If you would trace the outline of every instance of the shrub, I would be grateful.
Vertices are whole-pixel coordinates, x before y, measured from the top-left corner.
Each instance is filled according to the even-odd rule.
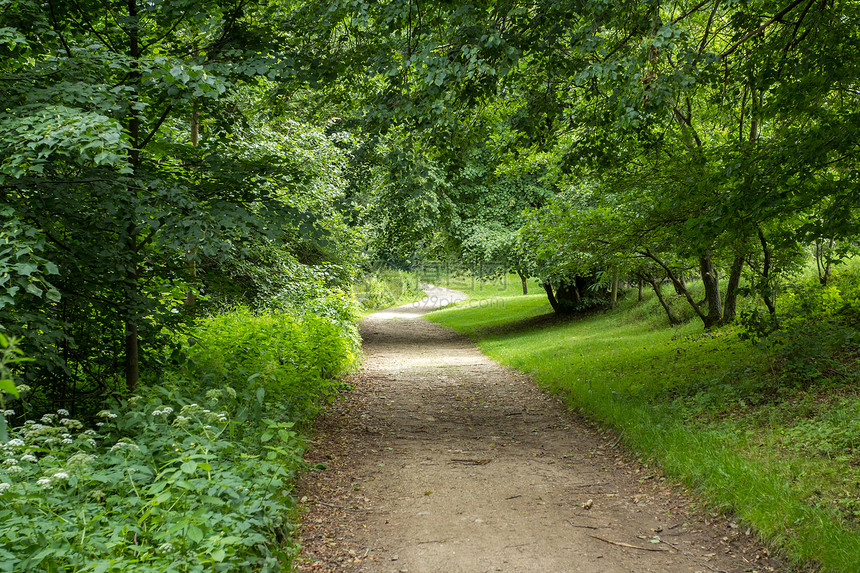
[[[309,314],[303,317],[286,313],[255,314],[245,308],[202,321],[188,341],[187,360],[179,370],[179,382],[205,390],[233,386],[243,394],[253,396],[261,388],[271,404],[277,404],[283,418],[297,422],[308,419],[315,413],[319,403],[337,388],[335,377],[349,367],[355,359],[358,345],[358,336],[353,325],[346,325],[329,318]]]
[[[291,559],[290,549],[278,543],[288,536],[289,526],[284,520],[294,506],[285,487],[301,458],[296,434],[286,424],[268,441],[276,456],[263,455],[252,443],[232,439],[232,411],[212,393],[199,404],[179,401],[167,406],[161,399],[162,391],[151,392],[149,399],[133,398],[114,411],[102,411],[98,429],[86,429],[64,409],[12,430],[13,438],[3,446],[4,465],[0,471],[0,515],[4,525],[0,534],[0,571],[125,571],[133,567],[135,571],[274,571]],[[229,387],[223,393],[235,394]]]
[[[9,430],[11,439],[1,446],[0,477],[0,571],[249,571],[276,571],[289,568],[296,549],[291,542],[295,504],[290,495],[291,481],[302,462],[304,444],[298,429],[336,387],[335,377],[353,362],[358,337],[343,335],[350,327],[329,317],[281,313],[262,315],[240,310],[200,322],[174,368],[160,373],[157,385],[140,388],[139,395],[116,403],[114,408],[100,412],[92,429],[63,409]]]

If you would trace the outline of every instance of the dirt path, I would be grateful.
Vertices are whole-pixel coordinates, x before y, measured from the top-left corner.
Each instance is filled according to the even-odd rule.
[[[425,312],[462,295],[435,288],[423,302],[370,315],[361,325],[366,360],[362,371],[352,378],[353,390],[321,419],[310,461],[322,469],[306,474],[297,489],[307,508],[301,535],[303,548],[299,571],[438,572],[710,572],[775,571],[777,565],[735,525],[722,521],[707,523],[687,509],[689,502],[656,473],[625,457],[611,437],[596,433],[552,398],[541,393],[523,376],[487,359],[467,340],[442,327],[417,318]]]

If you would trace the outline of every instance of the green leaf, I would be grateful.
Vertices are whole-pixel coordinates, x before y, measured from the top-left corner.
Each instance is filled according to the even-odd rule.
[[[211,555],[214,561],[219,562],[223,561],[226,555],[226,552],[222,549],[218,549],[213,552],[212,553]]]
[[[193,474],[196,470],[198,466],[197,462],[193,461],[194,460],[190,460],[185,462],[181,465],[181,469],[184,473],[189,474]]]
[[[19,394],[17,389],[13,381],[8,379],[0,379],[0,391],[2,391],[12,395],[18,398]]]
[[[38,297],[41,297],[44,291],[41,289],[37,287],[32,283],[28,283],[25,289],[28,292]]]
[[[203,533],[201,529],[195,525],[188,525],[187,532],[187,538],[193,542],[198,543],[203,539]]]

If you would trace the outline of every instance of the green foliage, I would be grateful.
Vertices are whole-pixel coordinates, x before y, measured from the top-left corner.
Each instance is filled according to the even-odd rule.
[[[353,286],[353,291],[364,312],[370,312],[403,304],[424,298],[425,294],[420,285],[418,277],[413,273],[407,271],[384,268],[377,268],[359,276]]]
[[[93,412],[104,394],[134,391],[141,368],[161,368],[174,340],[201,312],[240,304],[262,307],[279,297],[294,305],[329,288],[346,290],[357,260],[356,237],[346,226],[341,212],[346,158],[338,134],[271,114],[267,102],[278,78],[291,75],[290,45],[283,30],[289,9],[277,2],[179,0],[156,2],[0,1],[0,95],[5,103],[0,111],[0,215],[4,230],[0,242],[0,321],[33,360],[21,373],[34,390],[32,399],[45,407],[61,405]]]
[[[855,269],[849,268],[835,274],[825,286],[817,280],[797,280],[780,297],[780,311],[773,317],[764,315],[760,309],[754,308],[742,316],[742,337],[760,346],[771,354],[782,385],[806,387],[815,382],[840,382],[846,380],[856,380],[855,357],[860,346],[857,327],[860,322],[860,276]]]
[[[359,339],[354,323],[339,323],[331,318],[310,314],[301,316],[284,312],[256,314],[246,308],[202,321],[188,341],[187,360],[180,372],[185,383],[202,388],[217,389],[223,386],[242,386],[249,395],[260,391],[271,402],[278,404],[280,418],[298,421],[310,419],[323,401],[339,387],[333,378],[351,366],[355,360]]]
[[[333,379],[352,364],[358,344],[353,325],[351,339],[343,336],[345,326],[328,318],[309,315],[258,315],[243,310],[201,322],[171,368],[147,376],[157,383],[95,415],[96,425],[89,429],[65,409],[13,427],[10,440],[1,446],[5,462],[0,468],[0,515],[5,526],[0,534],[0,571],[88,570],[99,571],[288,571],[296,550],[291,539],[297,507],[289,494],[293,478],[301,466],[304,441],[299,431],[338,385]]]
[[[231,438],[234,408],[212,397],[198,396],[202,405],[186,402],[195,396],[186,394],[178,401],[168,400],[168,390],[154,388],[150,400],[133,399],[115,412],[102,411],[98,430],[84,430],[82,423],[63,410],[15,429],[4,449],[0,505],[5,527],[0,538],[0,567],[6,571],[66,570],[123,571],[131,567],[141,571],[216,571],[275,570],[290,557],[275,542],[290,532],[284,520],[294,505],[283,490],[300,460],[295,433],[288,430],[266,445],[290,453],[271,460],[256,449]],[[231,388],[225,387],[224,394],[236,396]]]

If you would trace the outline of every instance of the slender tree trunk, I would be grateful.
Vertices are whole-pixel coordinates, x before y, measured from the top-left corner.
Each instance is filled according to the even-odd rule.
[[[199,104],[195,101],[192,108],[191,131],[190,135],[191,137],[191,143],[193,147],[197,147],[199,140]]]
[[[707,304],[708,312],[704,319],[704,324],[706,329],[712,328],[721,322],[723,314],[722,301],[719,286],[719,278],[710,253],[707,252],[699,257],[699,262],[701,277],[705,290],[705,301]]]
[[[126,390],[130,393],[134,392],[139,380],[139,351],[138,328],[134,322],[128,321],[126,324],[126,333],[125,344],[126,358],[125,363],[126,373]]]
[[[683,281],[679,279],[667,264],[648,250],[639,253],[654,261],[665,271],[668,278],[669,278],[678,294],[684,296],[697,316],[701,319],[708,329],[707,317],[702,311],[700,307],[695,301]]]
[[[614,309],[617,307],[618,295],[619,281],[619,277],[617,272],[613,274],[611,289],[611,308]]]
[[[138,279],[138,264],[134,262],[126,277],[127,285],[127,305],[125,321],[125,366],[126,390],[130,393],[134,391],[139,381],[139,340],[136,311],[134,310]],[[137,102],[137,91],[140,79],[139,64],[140,51],[137,8],[136,0],[127,0],[126,4],[129,18],[129,24],[127,30],[129,42],[128,46],[131,68],[129,83],[133,88],[131,99],[133,103]],[[136,105],[131,105],[128,128],[131,148],[130,153],[130,161],[133,172],[137,173],[140,167],[141,124]],[[126,241],[132,257],[136,259],[137,246],[134,239],[136,227],[132,211],[128,224]]]
[[[822,286],[827,286],[831,273],[831,263],[828,256],[834,245],[834,240],[831,238],[826,248],[819,239],[815,243],[815,256],[819,281]]]
[[[724,306],[723,311],[722,324],[729,324],[734,321],[737,313],[737,291],[739,284],[743,267],[744,259],[743,254],[737,253],[733,261],[727,286]]]
[[[521,280],[522,288],[523,295],[527,295],[528,293],[527,277],[519,270],[516,271]]]
[[[771,251],[765,236],[760,226],[758,229],[758,235],[763,251],[763,258],[762,279],[760,291],[764,302],[768,309],[770,315],[773,319],[776,314],[771,285],[772,279],[771,275],[772,255]]]
[[[643,280],[651,286],[660,303],[667,315],[670,325],[674,327],[682,322],[675,315],[670,306],[663,296],[660,285],[660,281],[653,277],[649,276],[640,278],[640,287]]]

